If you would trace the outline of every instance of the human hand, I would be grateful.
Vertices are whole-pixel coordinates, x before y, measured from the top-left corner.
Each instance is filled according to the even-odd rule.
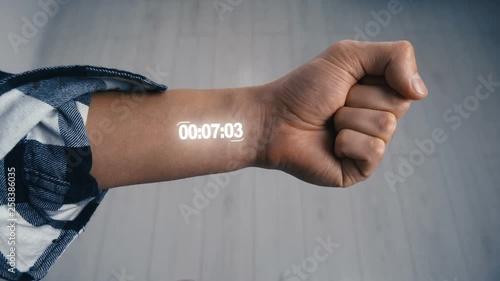
[[[419,100],[425,98],[428,90],[419,76],[412,45],[408,41],[388,42],[361,42],[346,40],[333,45],[315,58],[281,78],[269,84],[273,109],[267,118],[266,126],[271,126],[271,130],[262,136],[266,145],[258,158],[262,159],[258,166],[282,170],[302,180],[318,185],[347,187],[364,180],[373,173],[383,157],[387,145],[395,132],[397,120],[409,109],[410,100]]]

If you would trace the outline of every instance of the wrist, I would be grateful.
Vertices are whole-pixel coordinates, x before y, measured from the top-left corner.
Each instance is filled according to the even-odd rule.
[[[251,156],[251,160],[248,164],[248,166],[264,168],[268,166],[267,152],[268,144],[272,137],[273,129],[273,112],[275,112],[274,104],[273,85],[272,83],[266,84],[248,88],[248,94],[245,102],[248,106],[248,108],[251,113],[248,122],[254,126],[254,134],[250,138],[246,148]]]

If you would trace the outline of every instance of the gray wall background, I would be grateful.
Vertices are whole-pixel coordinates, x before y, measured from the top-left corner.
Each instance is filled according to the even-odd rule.
[[[455,105],[472,99],[480,76],[500,81],[500,57],[499,4],[495,1],[447,1],[399,0],[402,11],[383,24],[377,23],[372,13],[386,10],[390,1],[280,0],[215,0],[220,5],[229,5],[229,10],[219,16],[212,0],[134,1],[72,1],[58,5],[58,11],[48,16],[45,24],[39,21],[36,33],[16,48],[7,38],[10,31],[22,36],[23,16],[33,23],[33,16],[44,10],[37,1],[0,1],[0,68],[14,72],[51,65],[89,64],[120,68],[143,74],[167,84],[170,88],[189,87],[203,88],[244,86],[267,82],[284,74],[308,60],[336,41],[355,37],[359,29],[372,41],[408,39],[414,44],[421,73],[431,92],[425,101],[414,104],[402,121],[379,169],[369,180],[347,190],[322,188],[307,184],[279,171],[249,169],[221,176],[229,183],[187,224],[179,210],[179,204],[193,205],[194,189],[202,190],[217,178],[208,176],[117,189],[110,191],[83,234],[75,241],[49,273],[46,280],[301,280],[306,279],[286,272],[305,263],[311,269],[306,280],[357,281],[427,281],[500,280],[500,152],[499,87],[492,88],[492,93],[455,128],[442,115]],[[399,165],[419,148],[414,141],[430,138],[435,128],[442,128],[448,138],[427,156],[404,181],[392,188],[383,175],[390,172],[397,174]],[[307,262],[319,245],[317,239],[329,238],[338,245],[325,261]]]

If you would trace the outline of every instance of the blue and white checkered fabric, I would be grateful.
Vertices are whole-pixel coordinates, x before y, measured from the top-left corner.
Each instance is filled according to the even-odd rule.
[[[156,83],[142,76],[123,71],[87,66],[66,66],[46,68],[14,75],[0,71],[0,277],[9,280],[38,280],[44,277],[49,269],[68,246],[83,230],[86,224],[105,195],[106,191],[99,191],[96,181],[89,173],[92,165],[92,157],[85,125],[92,92],[113,90],[151,92],[167,90],[165,86]]]

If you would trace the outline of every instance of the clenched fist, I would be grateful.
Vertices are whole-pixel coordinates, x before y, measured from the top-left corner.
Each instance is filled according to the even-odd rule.
[[[258,165],[262,167],[282,170],[300,179],[318,185],[347,187],[364,180],[373,173],[383,157],[386,148],[396,129],[397,121],[410,108],[410,100],[417,100],[425,98],[428,91],[418,72],[412,45],[406,41],[376,43],[351,41],[338,42],[310,61],[283,77],[269,84],[272,109],[266,116],[266,126],[273,128],[263,135],[266,145],[258,158],[263,160]]]

